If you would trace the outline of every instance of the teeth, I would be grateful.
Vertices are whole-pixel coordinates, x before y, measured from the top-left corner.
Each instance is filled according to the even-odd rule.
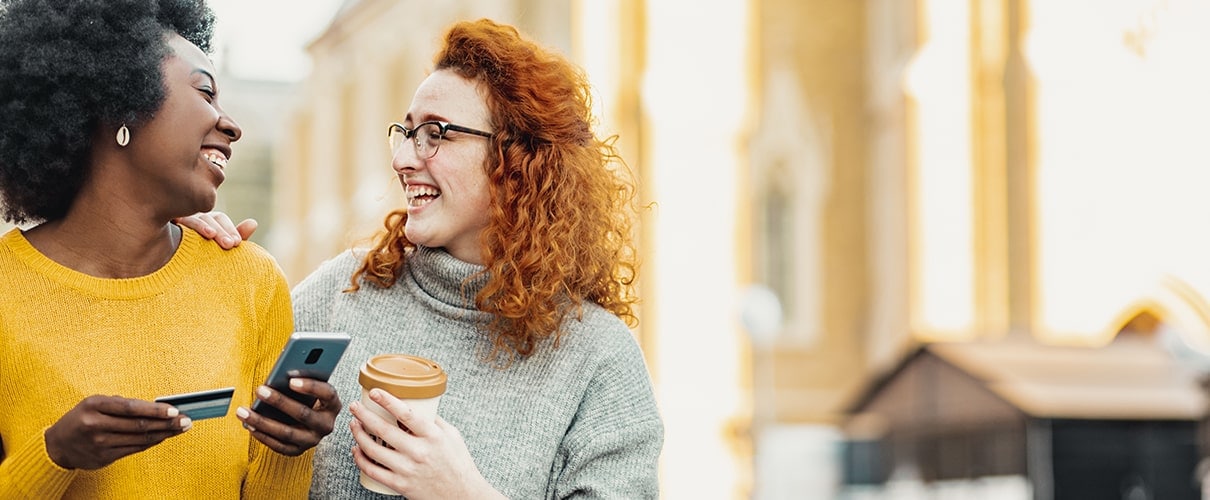
[[[416,207],[421,206],[430,202],[435,198],[440,196],[440,191],[432,186],[418,185],[408,185],[406,191],[406,195],[409,206]]]
[[[227,165],[227,159],[220,155],[212,153],[207,153],[203,155],[208,161],[217,166],[224,169]]]
[[[439,191],[437,189],[430,186],[408,186],[407,194],[412,197],[419,196],[435,196],[439,194]]]

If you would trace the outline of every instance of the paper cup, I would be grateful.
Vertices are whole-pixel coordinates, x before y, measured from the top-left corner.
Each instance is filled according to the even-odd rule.
[[[431,421],[435,420],[440,399],[446,388],[446,375],[441,367],[433,361],[415,356],[400,354],[385,354],[372,357],[360,369],[359,382],[362,388],[361,395],[361,403],[363,407],[389,421],[396,418],[369,398],[369,391],[374,388],[379,388],[406,402],[413,410],[416,417]],[[387,495],[401,495],[361,472],[360,479],[362,486],[372,491]],[[381,444],[385,444],[381,439],[374,437]]]

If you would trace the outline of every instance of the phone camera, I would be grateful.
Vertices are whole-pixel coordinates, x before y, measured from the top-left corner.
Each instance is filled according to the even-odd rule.
[[[323,352],[323,348],[315,348],[310,351],[307,356],[305,360],[305,364],[313,364],[317,362],[321,356]]]

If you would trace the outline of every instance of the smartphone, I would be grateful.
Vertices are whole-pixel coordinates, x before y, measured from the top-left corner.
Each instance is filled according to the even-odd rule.
[[[310,378],[326,382],[336,367],[350,341],[350,337],[346,333],[334,332],[296,332],[290,337],[264,384],[305,405],[310,406],[315,402],[315,397],[290,390],[289,380],[296,377]],[[263,416],[291,425],[297,425],[298,421],[274,407],[256,398],[251,408]]]
[[[223,388],[182,394],[157,397],[154,402],[161,402],[170,404],[194,421],[223,416],[227,414],[234,391],[234,387]]]

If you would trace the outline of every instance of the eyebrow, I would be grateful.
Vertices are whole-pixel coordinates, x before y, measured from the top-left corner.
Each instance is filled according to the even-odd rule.
[[[443,115],[431,113],[424,114],[421,119],[413,119],[410,113],[404,117],[404,123],[414,120],[416,121],[412,122],[416,124],[435,121],[440,122],[455,124],[454,121]]]
[[[190,74],[196,74],[200,73],[209,78],[211,85],[217,89],[217,81],[215,77],[210,72],[205,69],[201,68],[195,68]]]

